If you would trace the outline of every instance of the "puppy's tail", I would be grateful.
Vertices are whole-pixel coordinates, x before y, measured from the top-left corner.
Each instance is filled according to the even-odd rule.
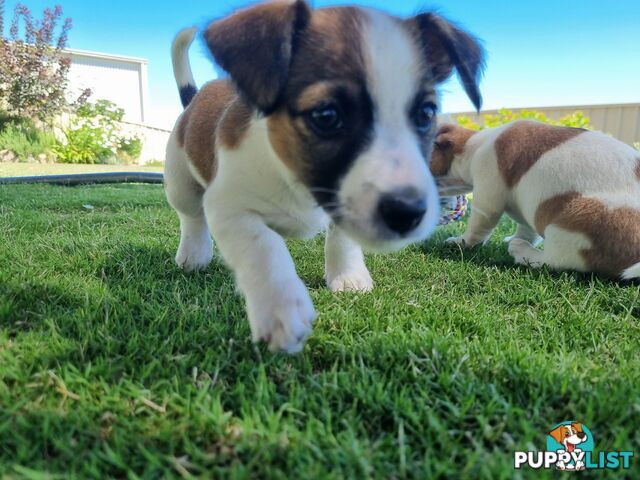
[[[196,94],[197,90],[193,76],[189,60],[188,51],[192,43],[197,32],[197,28],[188,28],[179,32],[174,41],[172,47],[172,57],[173,69],[182,104],[186,108]]]
[[[631,280],[640,278],[640,263],[638,263],[627,269],[623,272],[622,277],[623,280]]]

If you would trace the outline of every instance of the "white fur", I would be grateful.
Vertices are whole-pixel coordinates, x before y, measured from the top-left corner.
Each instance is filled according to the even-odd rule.
[[[179,32],[172,46],[172,61],[174,74],[178,87],[182,87],[195,84],[188,56],[188,51],[189,47],[192,43],[197,32],[197,28],[187,28]]]
[[[245,296],[253,341],[265,340],[273,350],[297,353],[302,349],[316,315],[309,294],[296,272],[294,264],[281,235],[300,238],[309,238],[326,228],[328,217],[303,186],[294,180],[270,146],[267,136],[266,120],[255,118],[243,143],[235,150],[219,149],[217,177],[206,191],[203,203],[210,229],[217,241],[222,256],[234,272],[239,289]]]
[[[369,92],[375,104],[377,115],[372,146],[359,157],[343,180],[340,190],[339,197],[345,216],[341,226],[362,245],[371,250],[377,251],[396,250],[416,241],[426,238],[436,226],[439,216],[439,204],[437,188],[420,149],[407,112],[416,94],[420,79],[418,69],[420,54],[406,30],[398,26],[397,22],[380,12],[369,10],[368,15],[368,24],[363,33],[364,44],[368,47],[366,54]],[[428,210],[420,225],[409,236],[391,241],[379,242],[379,237],[371,220],[376,211],[381,194],[389,193],[406,188],[412,188],[421,195],[426,197]]]
[[[515,236],[504,239],[511,242],[509,250],[517,263],[538,267],[544,265],[563,270],[587,271],[588,267],[580,251],[591,249],[591,242],[584,234],[562,230],[555,225],[549,225],[544,233],[544,251],[533,248],[541,240],[533,228],[536,212],[540,203],[559,194],[574,191],[584,196],[596,199],[612,209],[621,207],[640,208],[640,185],[635,174],[637,153],[626,145],[598,132],[588,132],[582,133],[547,152],[537,161],[511,190],[507,187],[499,171],[494,144],[499,135],[513,124],[482,131],[470,137],[463,153],[455,157],[448,176],[440,181],[442,194],[450,195],[452,186],[470,185],[473,189],[474,203],[468,227],[461,237],[448,240],[468,247],[487,241],[504,211],[513,217],[519,225]],[[621,272],[622,279],[640,278],[640,264]]]
[[[364,262],[364,256],[360,247],[338,227],[332,224],[327,232],[325,248],[325,263],[326,283],[333,292],[354,291],[365,292],[373,289],[373,281],[369,272]]]
[[[638,278],[640,278],[640,262],[624,271],[622,278],[625,280],[630,280]]]

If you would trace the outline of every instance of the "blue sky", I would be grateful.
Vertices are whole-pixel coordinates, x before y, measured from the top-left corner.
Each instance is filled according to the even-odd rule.
[[[423,8],[436,9],[449,18],[458,22],[482,39],[489,54],[487,71],[482,86],[486,108],[640,102],[640,0],[513,0],[444,0],[429,2],[414,0],[395,1],[357,0],[352,3],[377,7],[399,15],[409,15]],[[178,2],[137,0],[122,1],[57,0],[74,22],[69,47],[147,58],[149,62],[150,123],[169,127],[181,110],[171,70],[169,49],[174,34],[185,26],[204,25],[208,20],[222,16],[251,2],[240,0],[193,0]],[[443,87],[442,110],[448,112],[472,110],[471,106],[455,79]],[[197,44],[190,53],[198,84],[214,78],[215,72],[202,46]],[[55,0],[25,0],[26,4],[35,12],[53,4]],[[316,0],[311,2],[315,7],[346,3],[330,0]],[[16,1],[8,0],[6,13],[10,14]]]

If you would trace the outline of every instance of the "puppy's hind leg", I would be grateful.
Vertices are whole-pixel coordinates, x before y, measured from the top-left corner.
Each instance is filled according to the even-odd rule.
[[[528,224],[518,223],[516,231],[514,235],[503,238],[505,243],[509,243],[515,239],[520,239],[525,241],[529,243],[535,247],[539,245],[543,238],[532,228]]]
[[[544,258],[544,251],[535,248],[532,244],[525,240],[520,238],[515,238],[509,242],[508,251],[513,257],[516,264],[518,264],[538,268],[542,267],[545,263]]]
[[[213,242],[208,228],[203,209],[202,200],[204,189],[195,179],[189,170],[188,161],[184,152],[175,146],[170,139],[165,168],[165,191],[169,202],[178,214],[180,221],[181,236],[178,250],[175,259],[177,265],[187,271],[203,270],[209,265],[213,257]]]
[[[367,292],[373,290],[373,281],[365,264],[362,249],[338,227],[332,223],[327,232],[325,248],[325,274],[328,287],[334,292],[352,291],[357,292]]]

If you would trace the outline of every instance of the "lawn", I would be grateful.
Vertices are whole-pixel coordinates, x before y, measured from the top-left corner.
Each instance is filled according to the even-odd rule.
[[[98,164],[94,165],[76,164],[61,164],[57,163],[49,164],[25,163],[0,163],[0,177],[25,176],[52,175],[111,172],[126,172],[130,171],[143,172],[163,172],[163,167],[152,167],[133,165],[104,165]]]
[[[544,450],[548,431],[558,422],[575,419],[587,425],[595,436],[596,450],[637,450],[640,443],[640,286],[625,286],[578,274],[535,271],[513,266],[499,238],[513,227],[505,220],[489,246],[464,253],[442,242],[462,226],[440,230],[431,242],[392,255],[367,257],[377,288],[372,294],[333,294],[323,287],[322,240],[289,243],[300,274],[310,288],[320,316],[304,353],[291,359],[251,344],[242,301],[235,293],[230,273],[218,262],[201,274],[185,275],[171,262],[178,242],[178,223],[159,186],[139,185],[70,188],[21,185],[0,188],[0,478],[155,478],[164,477],[299,478],[557,478],[558,473],[513,470],[514,450]],[[638,457],[629,472],[586,473],[586,478],[640,478]]]

